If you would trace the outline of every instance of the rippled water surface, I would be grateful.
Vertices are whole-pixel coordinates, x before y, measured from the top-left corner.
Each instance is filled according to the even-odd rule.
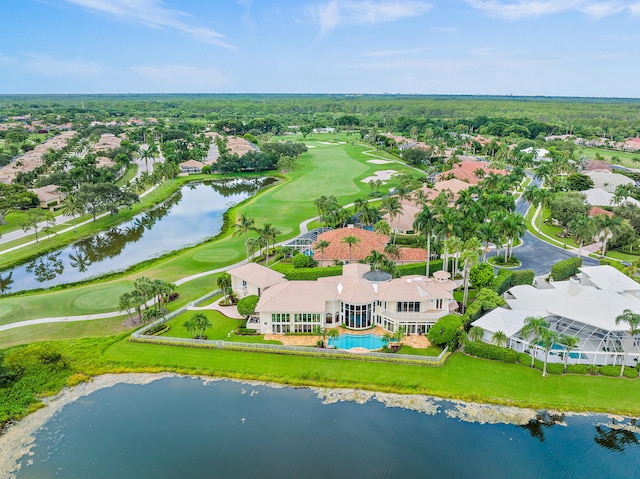
[[[636,424],[630,419],[614,421],[603,416],[551,416],[543,412],[520,425],[502,424],[482,424],[460,420],[475,414],[471,406],[425,399],[420,411],[391,406],[402,402],[402,398],[389,401],[389,395],[375,395],[362,404],[350,401],[327,403],[316,392],[306,389],[279,388],[226,381],[205,382],[192,378],[167,378],[145,385],[122,384],[95,392],[63,408],[37,432],[33,455],[23,457],[18,479],[75,478],[251,478],[387,478],[404,477],[429,478],[639,478],[640,454]]]

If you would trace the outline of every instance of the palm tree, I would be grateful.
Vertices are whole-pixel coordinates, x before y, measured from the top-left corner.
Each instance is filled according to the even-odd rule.
[[[188,320],[184,322],[184,326],[191,335],[199,331],[199,333],[196,337],[196,339],[205,339],[204,333],[207,328],[212,326],[212,325],[207,316],[202,312],[197,312]]]
[[[405,338],[406,336],[406,327],[404,326],[399,326],[396,330],[391,337],[391,340],[399,346]]]
[[[461,255],[463,262],[463,279],[464,289],[462,309],[463,313],[465,311],[468,299],[469,281],[470,271],[471,267],[479,261],[479,256],[478,252],[481,246],[481,242],[476,238],[471,238],[464,243]]]
[[[445,244],[446,246],[446,240],[455,235],[458,231],[461,218],[461,214],[455,209],[449,208],[440,215],[438,219],[438,223],[435,228],[435,232],[441,238],[445,239]],[[448,252],[445,246],[443,266],[443,271],[448,271]]]
[[[277,228],[273,227],[271,223],[265,223],[259,233],[265,241],[266,245],[265,262],[266,266],[268,266],[269,258],[269,246],[271,240],[275,243],[277,235],[281,232]]]
[[[119,296],[119,312],[127,312],[131,321],[133,321],[133,318],[131,310],[135,308],[136,306],[134,295],[130,292],[126,292]]]
[[[479,227],[478,234],[481,240],[485,242],[485,246],[483,249],[483,262],[485,261],[490,248],[489,247],[489,243],[497,244],[500,240],[497,229],[496,224],[490,221],[482,223]]]
[[[328,330],[327,331],[327,337],[334,340],[338,338],[340,336],[340,332],[338,328],[336,326],[335,328],[331,328]]]
[[[231,277],[228,273],[224,272],[217,277],[216,282],[217,287],[220,289],[225,297],[227,296],[232,283]]]
[[[374,224],[373,229],[374,233],[378,236],[378,246],[381,250],[381,243],[383,235],[389,236],[390,232],[390,227],[388,223],[384,220],[380,220]]]
[[[503,225],[503,232],[507,239],[507,249],[505,255],[505,261],[508,260],[511,255],[514,239],[521,237],[526,232],[526,227],[523,216],[517,213],[508,213],[505,218]]]
[[[357,236],[351,235],[349,235],[342,238],[341,243],[346,244],[348,245],[349,249],[349,263],[353,262],[352,261],[352,249],[354,245],[358,245],[361,241]]]
[[[76,231],[76,215],[81,216],[85,211],[84,204],[78,196],[78,195],[73,193],[66,196],[61,209],[62,213],[73,218],[74,231]]]
[[[527,317],[524,321],[524,326],[521,331],[521,337],[526,340],[533,334],[533,338],[529,341],[529,345],[531,348],[531,367],[534,368],[535,354],[536,348],[544,330],[548,329],[549,324],[543,317]]]
[[[384,265],[388,258],[384,254],[380,252],[375,250],[371,250],[371,253],[365,258],[365,262],[369,263],[374,270],[379,269]]]
[[[148,278],[144,277],[140,277],[133,282],[134,289],[136,290],[142,299],[142,302],[145,306],[145,311],[149,307],[147,303],[152,297],[152,289],[153,287],[151,282]]]
[[[569,222],[567,226],[572,235],[575,242],[579,243],[578,257],[582,256],[581,252],[584,243],[593,241],[593,239],[596,233],[596,225],[594,220],[590,217],[586,215],[583,215]]]
[[[249,217],[243,212],[240,216],[237,223],[234,224],[234,229],[233,236],[244,235],[245,241],[245,246],[247,260],[249,257],[248,234],[251,231],[256,231],[256,228],[254,226],[254,219]]]
[[[400,250],[397,245],[390,243],[386,245],[384,249],[384,253],[388,256],[396,259],[396,260],[400,258]]]
[[[564,365],[563,372],[566,373],[567,371],[567,365],[570,352],[573,349],[578,345],[579,341],[577,337],[565,334],[561,334],[558,339],[558,343],[564,346],[565,350],[564,353]]]
[[[504,332],[500,330],[497,330],[492,336],[492,341],[499,347],[505,347],[508,341],[508,338]]]
[[[629,326],[629,330],[627,332],[629,337],[622,341],[624,348],[624,355],[621,370],[620,377],[623,377],[625,365],[629,348],[626,346],[634,344],[633,336],[640,334],[640,314],[634,312],[629,309],[625,309],[622,314],[618,315],[615,319],[616,326],[622,322],[626,322]]]
[[[437,219],[425,205],[422,210],[416,217],[413,224],[413,228],[425,237],[427,246],[426,267],[425,275],[428,277],[430,272],[431,240],[433,230],[438,223]]]
[[[470,328],[469,333],[469,338],[473,341],[481,341],[484,336],[484,329],[478,326],[474,326]]]
[[[382,211],[389,215],[390,223],[393,224],[393,220],[401,214],[402,210],[402,206],[400,200],[395,196],[393,196],[384,198],[381,205]],[[395,245],[397,230],[398,229],[394,228],[394,233],[393,242]]]
[[[610,217],[604,214],[596,217],[595,220],[596,227],[599,233],[600,240],[602,241],[602,246],[601,257],[604,257],[608,241],[615,236],[617,230],[621,224],[621,219],[618,217]]]
[[[547,328],[545,328],[542,332],[540,339],[540,343],[543,348],[545,352],[545,356],[542,375],[545,376],[547,375],[547,366],[549,353],[553,346],[558,340],[558,334],[557,332]]]

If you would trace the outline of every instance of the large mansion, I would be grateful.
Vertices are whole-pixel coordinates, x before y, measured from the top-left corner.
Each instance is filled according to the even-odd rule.
[[[450,279],[450,273],[437,271],[432,279],[422,276],[410,276],[394,279],[388,274],[377,270],[372,271],[369,265],[356,263],[344,265],[342,276],[325,277],[314,281],[288,281],[280,274],[253,262],[228,271],[232,279],[232,288],[239,298],[255,293],[260,297],[253,317],[248,321],[247,326],[264,334],[271,333],[275,334],[313,332],[316,327],[331,328],[341,325],[351,329],[360,330],[367,329],[377,325],[391,332],[403,326],[408,334],[425,334],[438,319],[458,308],[451,292],[459,285]]]

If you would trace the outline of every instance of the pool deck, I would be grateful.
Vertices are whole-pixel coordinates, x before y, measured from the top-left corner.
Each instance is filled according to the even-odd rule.
[[[265,334],[264,339],[279,341],[284,345],[299,346],[315,346],[317,342],[322,339],[320,336],[295,336],[279,334]],[[426,348],[431,345],[425,335],[407,335],[403,341],[403,344],[414,348]],[[338,327],[340,334],[361,334],[359,335],[372,334],[381,336],[388,332],[381,327],[377,326],[375,328],[363,330],[350,330],[342,327]],[[353,348],[352,352],[358,352],[353,350],[362,348]],[[368,349],[362,352],[368,352]]]

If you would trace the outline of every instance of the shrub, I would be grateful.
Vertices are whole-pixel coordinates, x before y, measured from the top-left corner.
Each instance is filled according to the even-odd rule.
[[[578,257],[575,257],[560,261],[552,266],[550,274],[550,278],[556,281],[564,280],[578,273],[579,269],[582,265],[582,258]]]
[[[638,377],[638,370],[634,368],[630,367],[625,367],[624,373],[624,377],[630,378],[633,379],[637,379]]]
[[[547,366],[547,372],[550,374],[563,374],[564,366],[562,363],[549,363],[548,361]]]
[[[253,329],[248,328],[241,326],[239,326],[236,330],[236,334],[244,336],[254,335],[258,335],[260,333],[259,332]]]
[[[469,274],[469,280],[472,286],[478,289],[490,286],[494,280],[495,277],[493,267],[486,263],[480,263],[471,267]]]
[[[179,293],[175,292],[174,292],[170,294],[169,294],[168,298],[168,302],[170,302],[174,301],[179,297]]]
[[[428,338],[431,343],[441,347],[449,346],[450,349],[454,349],[457,345],[462,328],[463,320],[462,316],[454,314],[449,314],[439,319],[430,329],[428,333]]]
[[[310,265],[310,260],[309,256],[306,255],[301,253],[299,253],[294,256],[292,263],[294,268],[297,269],[304,268],[308,268]]]
[[[242,315],[247,318],[253,314],[255,310],[259,297],[256,295],[249,295],[239,300],[237,305],[238,313]]]
[[[321,277],[336,276],[342,274],[342,266],[329,266],[331,267],[313,268],[304,268],[288,271],[285,276],[287,280],[291,281],[296,280],[315,280]]]
[[[621,367],[619,366],[601,366],[599,371],[602,375],[611,377],[615,377],[620,375],[620,371]]]
[[[501,347],[477,341],[467,342],[464,348],[465,352],[470,355],[481,358],[501,361],[507,363],[517,363],[519,359],[519,353],[513,349]]]
[[[594,375],[598,375],[599,373],[599,367],[594,365],[588,365],[587,364],[586,369],[587,374]]]
[[[426,265],[424,262],[408,264],[397,266],[400,276],[419,275],[424,276],[426,271]],[[432,275],[436,271],[442,270],[442,260],[434,260],[430,262],[429,274]]]
[[[587,374],[587,365],[581,364],[574,364],[576,365],[569,364],[567,367],[567,371],[568,373],[577,374]]]
[[[501,270],[492,283],[491,287],[497,294],[501,295],[513,286],[529,284],[530,286],[533,282],[534,274],[533,270]]]

